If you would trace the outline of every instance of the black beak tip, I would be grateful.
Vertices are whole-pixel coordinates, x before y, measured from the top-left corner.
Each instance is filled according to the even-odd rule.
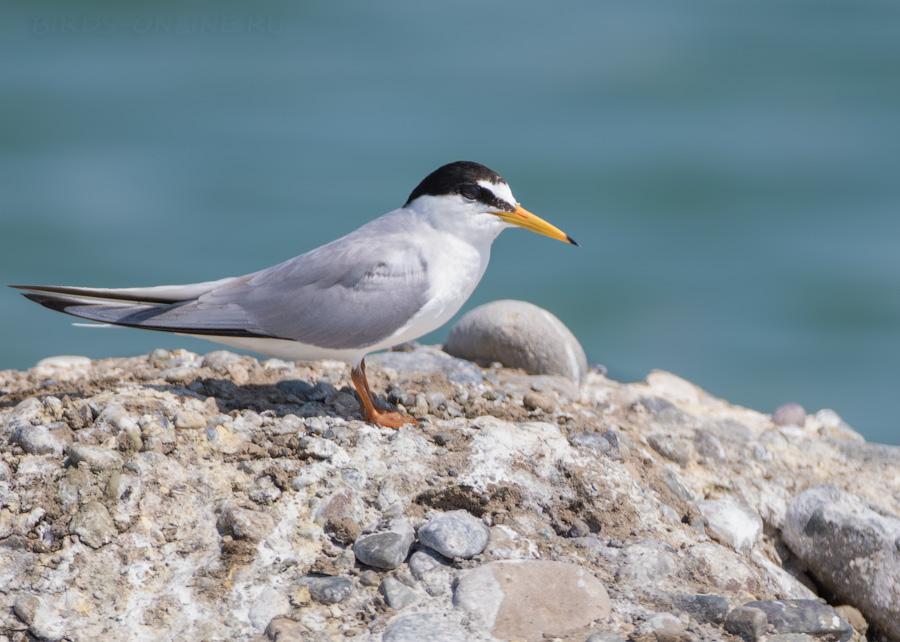
[[[580,246],[574,239],[573,240],[570,236],[566,235],[566,238],[567,242],[577,247],[581,247]]]

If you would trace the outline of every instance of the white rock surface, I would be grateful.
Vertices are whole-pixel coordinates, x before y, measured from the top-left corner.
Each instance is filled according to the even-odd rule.
[[[361,422],[346,366],[333,362],[314,364],[265,362],[221,351],[204,358],[182,351],[159,350],[150,355],[0,373],[0,638],[155,640],[167,639],[393,642],[428,640],[491,642],[547,635],[563,641],[725,639],[724,615],[751,603],[816,598],[782,564],[782,527],[813,574],[829,549],[815,542],[808,556],[802,542],[833,525],[842,533],[890,533],[891,514],[900,514],[900,449],[863,442],[833,413],[813,413],[803,427],[774,425],[770,416],[730,404],[670,373],[652,372],[645,382],[622,384],[588,372],[580,388],[558,377],[476,367],[433,352],[394,359],[389,369],[369,368],[375,394],[421,410],[421,422],[395,431]],[[881,631],[889,628],[877,615],[892,607],[851,582],[891,586],[880,569],[893,569],[889,536],[860,538],[868,547],[834,578],[835,588]],[[459,514],[480,539],[474,557],[444,558],[415,536],[430,520]],[[354,544],[373,524],[406,523],[404,540],[390,568],[369,567],[355,558]],[[830,483],[854,499],[846,508],[836,498],[806,510],[804,490]],[[46,430],[61,447],[23,448],[23,426]],[[612,594],[613,610],[598,610],[603,598],[585,599],[589,589]]]

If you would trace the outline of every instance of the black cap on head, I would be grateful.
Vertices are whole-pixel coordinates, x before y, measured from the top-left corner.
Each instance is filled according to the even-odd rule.
[[[418,198],[425,195],[438,196],[456,194],[461,194],[464,187],[474,187],[478,189],[474,199],[501,210],[512,211],[513,207],[509,203],[497,198],[493,192],[478,185],[479,181],[486,181],[492,183],[505,183],[504,179],[494,171],[479,163],[468,161],[458,161],[443,166],[432,172],[413,190],[404,206],[405,207]]]

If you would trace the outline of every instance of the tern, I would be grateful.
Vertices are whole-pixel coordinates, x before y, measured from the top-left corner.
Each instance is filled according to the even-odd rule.
[[[578,244],[564,232],[520,206],[504,178],[480,163],[460,161],[439,167],[418,184],[402,207],[375,219],[344,237],[277,265],[251,274],[194,284],[114,289],[60,286],[9,286],[26,291],[24,296],[48,308],[100,323],[189,335],[275,357],[294,360],[336,359],[350,363],[352,381],[365,408],[365,421],[394,428],[417,422],[401,413],[378,410],[366,377],[364,356],[416,339],[440,327],[456,314],[475,289],[487,267],[492,243],[505,228],[518,226],[574,245]]]

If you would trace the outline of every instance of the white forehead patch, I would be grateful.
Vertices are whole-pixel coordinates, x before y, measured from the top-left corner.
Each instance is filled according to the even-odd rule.
[[[514,197],[509,186],[505,182],[495,183],[485,180],[478,181],[478,185],[490,191],[499,199],[508,203],[512,206],[515,207],[518,203]]]

